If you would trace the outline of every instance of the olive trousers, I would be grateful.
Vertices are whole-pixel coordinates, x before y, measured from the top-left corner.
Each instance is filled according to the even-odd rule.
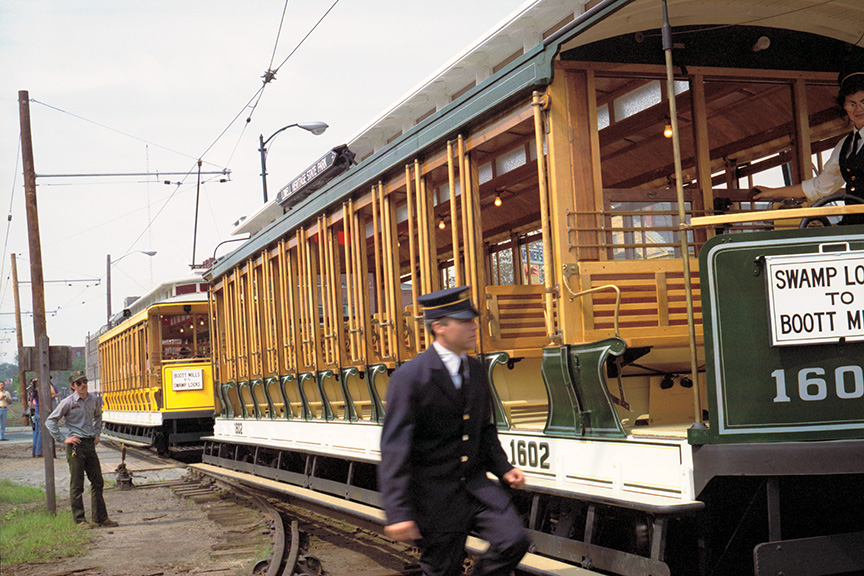
[[[91,517],[93,522],[98,524],[108,519],[107,511],[103,496],[104,481],[102,476],[101,467],[93,438],[82,438],[79,445],[66,444],[66,457],[70,472],[70,502],[75,522],[81,523],[86,521],[83,497],[85,472],[91,486]]]

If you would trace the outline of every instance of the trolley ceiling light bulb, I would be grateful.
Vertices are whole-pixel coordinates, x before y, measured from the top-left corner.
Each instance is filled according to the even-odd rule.
[[[496,194],[494,201],[494,205],[497,207],[499,207],[502,205],[502,201],[500,195],[501,194]]]
[[[446,228],[446,224],[443,218],[439,220],[438,227],[439,229],[443,230]]]
[[[664,128],[663,134],[665,138],[672,138],[673,134],[671,123],[668,120]]]

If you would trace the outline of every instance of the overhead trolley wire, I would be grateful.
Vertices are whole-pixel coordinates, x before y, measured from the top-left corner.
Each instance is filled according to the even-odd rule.
[[[197,161],[198,158],[173,149],[168,147],[157,144],[120,130],[73,113],[55,106],[50,105],[31,97],[30,102],[35,103],[65,114],[94,125],[119,134],[146,144],[154,146],[175,154],[188,158],[193,159]],[[223,167],[211,163],[207,164],[221,168]]]
[[[263,80],[262,89],[258,94],[258,98],[251,107],[252,108],[247,119],[247,123],[251,121],[251,117],[255,110],[263,94],[263,87],[270,83],[275,77],[279,70],[297,51],[336,6],[340,0],[335,0],[325,13],[319,19],[316,23],[306,34],[280,64],[274,69],[272,68],[273,58],[275,54],[282,28],[282,23],[280,20],[280,25],[270,63],[266,72],[262,77]],[[283,21],[288,2],[287,1],[283,10]]]
[[[275,74],[293,55],[302,45],[329,14],[341,0],[335,0],[332,5],[328,9],[297,45],[282,62],[276,69],[271,71]]]
[[[284,21],[288,6],[289,0],[286,0],[284,5],[276,38],[275,40],[270,62],[268,66],[268,71],[271,69],[274,61]]]

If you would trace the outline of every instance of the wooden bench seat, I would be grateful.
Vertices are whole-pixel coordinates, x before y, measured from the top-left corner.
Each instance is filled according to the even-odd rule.
[[[571,288],[576,292],[608,285],[617,286],[621,292],[618,322],[620,336],[631,346],[676,347],[688,345],[687,310],[682,259],[659,260],[583,262],[578,263],[578,286],[571,279]],[[612,335],[614,331],[616,292],[612,289],[582,296],[584,341],[598,340]],[[694,316],[697,326],[701,326],[701,307],[700,284],[697,259],[690,259],[690,269]],[[701,329],[697,329],[697,337],[701,339]]]

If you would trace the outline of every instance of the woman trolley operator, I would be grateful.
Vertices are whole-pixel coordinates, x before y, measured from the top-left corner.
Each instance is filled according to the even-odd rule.
[[[835,193],[845,185],[847,194],[861,199],[864,204],[864,62],[856,62],[856,66],[843,68],[838,77],[839,91],[836,102],[845,112],[854,130],[845,138],[834,148],[820,175],[798,184],[776,188],[754,187],[754,200],[781,200],[787,198],[806,198],[812,202]],[[864,214],[845,215],[840,224],[844,225],[864,223]]]

